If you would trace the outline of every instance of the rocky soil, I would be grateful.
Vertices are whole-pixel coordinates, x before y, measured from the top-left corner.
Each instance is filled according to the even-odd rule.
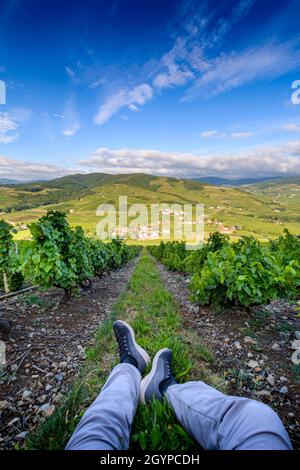
[[[107,318],[115,301],[125,287],[134,267],[135,260],[121,269],[94,279],[92,288],[81,291],[79,296],[73,298],[66,304],[62,303],[63,292],[58,289],[52,289],[46,292],[33,291],[0,302],[0,319],[9,320],[10,334],[2,328],[0,335],[0,340],[4,341],[6,348],[6,365],[0,365],[0,449],[9,449],[22,446],[28,433],[37,427],[40,422],[50,416],[63,398],[77,374],[86,355],[85,348],[93,343],[94,334],[100,323]]]
[[[269,405],[280,415],[290,435],[294,448],[300,449],[300,367],[293,364],[291,358],[297,347],[300,356],[300,319],[295,317],[295,307],[284,300],[270,302],[268,306],[252,308],[248,310],[235,308],[226,310],[218,314],[208,307],[200,307],[190,302],[190,293],[188,288],[189,280],[188,276],[169,271],[158,263],[158,267],[167,287],[173,294],[180,304],[185,324],[199,332],[204,342],[212,351],[216,359],[214,367],[217,372],[223,375],[228,384],[229,392],[236,395],[260,400]]]

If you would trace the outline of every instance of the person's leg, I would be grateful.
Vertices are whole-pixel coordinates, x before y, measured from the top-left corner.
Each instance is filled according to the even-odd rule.
[[[278,415],[269,407],[257,401],[238,397],[224,395],[215,389],[202,382],[189,382],[184,384],[171,385],[166,391],[166,396],[175,413],[178,420],[186,430],[204,449],[233,450],[288,450],[292,448],[289,437]]]
[[[65,450],[123,450],[128,448],[131,427],[137,406],[141,376],[150,360],[146,351],[136,343],[134,331],[127,323],[117,320],[113,326],[119,348],[120,364],[116,366],[110,375],[100,394],[84,414],[67,445]]]
[[[279,417],[271,408],[259,402],[243,398],[227,396],[202,382],[190,382],[178,385],[172,374],[171,364],[172,354],[170,350],[164,349],[156,353],[151,371],[141,382],[140,391],[140,401],[144,404],[153,398],[161,399],[165,396],[173,409],[179,421],[190,435],[205,449],[241,450],[252,449],[291,449],[290,439]]]
[[[130,364],[123,363],[116,366],[110,375],[100,394],[87,410],[84,414],[67,445],[65,450],[120,450],[127,449],[129,445],[129,437],[138,402],[138,398],[141,375],[138,369]]]

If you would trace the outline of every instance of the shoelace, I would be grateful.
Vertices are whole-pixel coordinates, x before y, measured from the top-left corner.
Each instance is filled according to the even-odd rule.
[[[123,336],[119,338],[119,350],[121,357],[124,354],[128,354],[129,349],[128,348],[127,340],[126,335],[123,335]]]

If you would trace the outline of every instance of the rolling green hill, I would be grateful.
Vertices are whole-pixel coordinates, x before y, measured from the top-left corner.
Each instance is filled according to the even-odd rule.
[[[75,174],[52,180],[43,182],[34,182],[10,185],[0,186],[0,211],[8,212],[29,209],[43,205],[55,204],[70,200],[75,197],[88,195],[92,189],[106,185],[116,184],[123,184],[132,187],[154,191],[159,188],[162,184],[167,183],[170,188],[175,185],[178,180],[170,177],[164,178],[144,174],[118,175],[113,175],[101,173],[92,173],[90,174]],[[186,184],[196,189],[201,189],[205,183],[200,183],[186,180]]]
[[[282,233],[283,228],[287,227],[292,233],[300,233],[300,178],[292,178],[269,181],[239,187],[213,186],[206,183],[167,177],[158,177],[144,174],[112,175],[101,173],[72,175],[45,182],[21,184],[22,185],[0,187],[0,207],[9,211],[3,214],[5,219],[16,225],[18,231],[17,238],[25,238],[30,236],[26,226],[44,214],[49,207],[66,211],[71,223],[80,225],[91,235],[95,235],[95,228],[99,218],[96,214],[97,207],[103,203],[109,203],[117,207],[119,195],[128,196],[128,203],[142,203],[148,206],[153,203],[194,203],[202,203],[205,207],[205,230],[206,234],[216,230],[227,233],[234,239],[242,235],[254,235],[259,238],[275,237]]]
[[[300,177],[295,177],[291,178],[284,178],[279,180],[267,181],[257,184],[244,186],[242,189],[253,195],[258,197],[265,201],[271,201],[278,206],[277,209],[280,214],[280,218],[284,221],[294,217],[299,223],[300,219]]]

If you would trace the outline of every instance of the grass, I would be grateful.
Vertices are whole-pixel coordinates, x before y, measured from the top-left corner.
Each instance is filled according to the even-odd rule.
[[[93,346],[87,350],[87,358],[81,372],[64,401],[52,416],[45,421],[27,441],[26,446],[30,449],[63,449],[86,408],[97,395],[113,367],[118,363],[117,346],[113,336],[112,327],[113,321],[118,318],[125,320],[131,324],[135,331],[138,343],[147,350],[152,359],[159,348],[168,347],[172,349],[174,357],[173,365],[176,377],[180,383],[192,379],[203,380],[221,390],[225,390],[224,381],[209,368],[214,362],[213,356],[196,333],[182,326],[179,308],[171,294],[163,285],[158,270],[150,257],[146,253],[140,259],[128,284],[127,289],[119,298],[112,311],[109,319],[99,326]],[[130,445],[132,449],[163,450],[186,450],[195,448],[196,444],[187,434],[177,421],[173,412],[166,401],[160,402],[154,401],[148,405],[139,405],[132,430]]]

